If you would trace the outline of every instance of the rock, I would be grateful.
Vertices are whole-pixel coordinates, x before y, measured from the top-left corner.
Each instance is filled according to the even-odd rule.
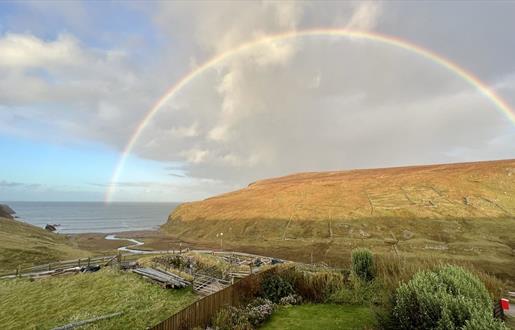
[[[361,229],[359,231],[361,237],[364,238],[369,238],[371,235],[365,231]]]
[[[56,227],[50,224],[47,224],[45,227],[45,229],[49,231],[54,232],[57,230]]]
[[[9,219],[13,219],[13,216],[16,212],[11,208],[7,205],[4,204],[0,204],[0,217],[8,218]]]
[[[101,268],[101,266],[97,265],[89,265],[91,266],[86,266],[81,268],[81,272],[96,272],[100,270]]]
[[[407,240],[411,239],[412,237],[413,239],[414,233],[412,232],[407,230],[403,230],[402,234],[404,239]]]

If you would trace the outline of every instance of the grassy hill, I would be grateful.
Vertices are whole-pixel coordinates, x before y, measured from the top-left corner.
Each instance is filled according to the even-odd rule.
[[[255,182],[243,189],[204,200],[180,205],[170,216],[162,230],[182,240],[216,246],[220,244],[215,234],[224,232],[224,246],[307,261],[312,259],[317,262],[341,263],[345,254],[345,261],[351,248],[366,246],[381,254],[394,254],[394,242],[400,254],[414,258],[436,255],[440,258],[458,259],[477,264],[507,278],[515,273],[515,160],[345,171],[297,174]]]
[[[11,270],[16,269],[17,265],[27,266],[61,260],[71,259],[88,256],[88,253],[77,248],[65,237],[31,225],[16,220],[5,218],[0,218],[0,271]]]

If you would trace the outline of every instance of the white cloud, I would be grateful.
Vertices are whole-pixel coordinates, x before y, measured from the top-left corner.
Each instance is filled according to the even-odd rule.
[[[130,61],[125,51],[117,48],[103,50],[85,46],[70,34],[61,33],[54,39],[45,40],[30,34],[22,34],[8,33],[0,37],[0,103],[4,110],[0,114],[1,121],[11,121],[16,116],[19,124],[11,127],[11,131],[18,131],[18,135],[47,139],[52,135],[63,141],[72,140],[77,138],[90,139],[121,147],[131,133],[134,123],[157,97],[156,91],[152,91],[153,81],[146,78],[141,68]],[[35,125],[45,128],[41,131],[33,129]],[[46,134],[47,130],[53,131],[51,135]]]
[[[349,21],[346,23],[345,28],[349,29],[366,30],[370,30],[375,28],[378,22],[380,15],[381,11],[381,7],[380,3],[376,2],[365,1],[357,4],[356,8]]]
[[[7,34],[4,38],[0,39],[0,67],[19,68],[37,67],[44,66],[64,65],[71,64],[79,60],[82,55],[78,48],[77,40],[69,35],[63,34],[59,36],[57,40],[46,42],[31,35]]]

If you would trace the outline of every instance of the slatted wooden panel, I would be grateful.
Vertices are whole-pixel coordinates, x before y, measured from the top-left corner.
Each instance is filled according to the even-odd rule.
[[[223,289],[217,292],[202,298],[153,327],[152,330],[182,330],[191,329],[198,326],[203,327],[207,326],[212,316],[223,307],[228,305],[235,306],[241,304],[245,296],[252,293],[248,291],[248,286],[251,282],[261,278],[270,272],[275,270],[272,268],[265,271],[255,274],[250,275]]]
[[[494,305],[494,309],[493,311],[494,317],[499,319],[504,320],[505,319],[504,310],[503,310],[500,302],[496,302]]]
[[[37,266],[21,268],[20,274],[39,272],[51,270],[61,269],[88,265],[88,258],[81,258],[79,259],[69,260],[63,261],[59,261],[48,264],[38,265]],[[116,257],[117,256],[102,256],[96,257],[89,258],[89,263],[92,264],[104,263]],[[19,272],[16,270],[9,271],[0,273],[0,276],[16,275]]]

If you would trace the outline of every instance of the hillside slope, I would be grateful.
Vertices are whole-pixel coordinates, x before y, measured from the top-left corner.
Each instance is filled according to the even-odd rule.
[[[495,273],[515,274],[515,160],[497,161],[348,171],[295,174],[256,182],[243,189],[204,200],[180,205],[170,216],[168,222],[161,227],[167,234],[188,242],[217,247],[222,243],[216,235],[223,232],[223,247],[280,256],[294,259],[342,263],[352,248],[365,245],[378,253],[389,254],[394,252],[393,243],[398,242],[396,247],[403,256],[414,257],[434,255],[457,258],[486,266],[496,262]]]
[[[13,270],[19,265],[25,266],[29,266],[33,264],[41,264],[54,261],[72,259],[80,257],[86,257],[88,253],[78,249],[65,237],[45,230],[16,220],[4,218],[0,218],[0,271]]]
[[[181,204],[169,218],[173,220],[188,221],[202,219],[231,220],[240,219],[288,219],[292,216],[299,220],[351,219],[367,217],[426,218],[440,218],[511,217],[515,215],[515,160],[380,169],[296,174],[283,177],[259,181],[241,190],[197,202]]]

